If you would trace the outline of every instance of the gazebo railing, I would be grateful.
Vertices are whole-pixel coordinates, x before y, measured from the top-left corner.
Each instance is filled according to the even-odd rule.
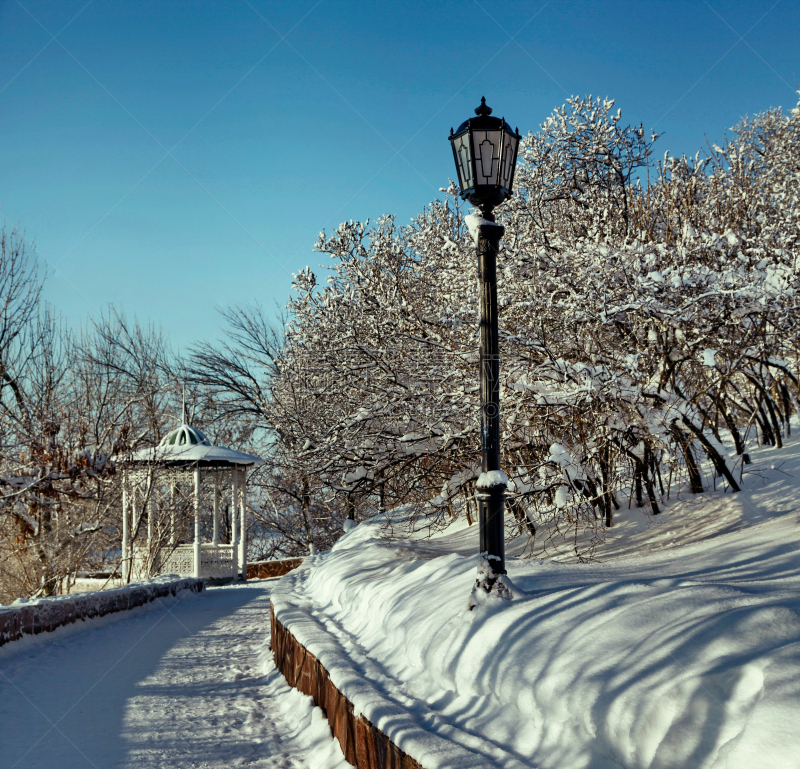
[[[170,552],[164,554],[163,561],[161,558],[155,570],[157,573],[164,574],[172,573],[182,575],[194,575],[194,553],[193,546],[188,544],[178,545]]]
[[[225,578],[237,576],[238,568],[235,557],[235,548],[239,545],[202,543],[200,547],[200,576]],[[156,574],[177,574],[183,576],[194,576],[194,544],[179,544],[169,551],[159,555],[153,565],[152,572]],[[134,546],[133,558],[134,562],[134,574],[138,574],[145,566],[147,555],[147,549],[142,547]]]
[[[200,576],[235,576],[236,572],[235,551],[236,545],[217,545],[205,544],[201,546],[201,565]]]

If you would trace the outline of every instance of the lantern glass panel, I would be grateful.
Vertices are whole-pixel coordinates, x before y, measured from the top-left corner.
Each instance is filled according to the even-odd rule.
[[[503,141],[500,184],[510,191],[512,182],[515,163],[518,141],[517,136],[509,131],[504,132]]]
[[[473,148],[475,156],[476,185],[498,185],[498,178],[502,130],[474,130],[473,135]]]
[[[457,168],[461,189],[466,190],[473,186],[474,181],[472,177],[472,166],[469,139],[469,133],[466,132],[453,140],[457,162]]]

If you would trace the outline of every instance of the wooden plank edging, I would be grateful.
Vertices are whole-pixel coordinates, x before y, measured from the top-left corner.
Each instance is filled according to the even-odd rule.
[[[401,750],[384,734],[362,715],[355,716],[353,705],[333,684],[328,673],[315,656],[311,654],[275,616],[274,609],[271,605],[271,644],[276,666],[292,687],[312,697],[316,705],[320,707],[328,720],[334,737],[338,740],[346,761],[360,769],[424,769],[419,763]]]

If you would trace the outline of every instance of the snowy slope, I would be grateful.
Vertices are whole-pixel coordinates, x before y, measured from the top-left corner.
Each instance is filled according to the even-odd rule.
[[[269,592],[274,580],[255,584],[210,588],[199,597],[185,591],[174,598],[159,599],[142,608],[80,623],[8,644],[0,654],[0,768],[7,769],[108,769],[112,767],[220,769],[235,766],[283,769],[342,769],[348,767],[321,711],[313,706],[311,699],[290,688],[262,649],[269,636]]]
[[[433,539],[388,539],[377,525],[360,524],[329,552],[307,560],[301,569],[283,578],[272,596],[278,616],[327,668],[334,682],[364,715],[428,769],[499,766],[551,769],[721,768],[800,767],[800,452],[794,443],[781,450],[757,450],[741,495],[714,493],[670,504],[656,520],[640,510],[620,511],[619,522],[591,564],[509,559],[509,574],[519,593],[511,603],[466,610],[477,562],[477,527],[449,531]]]

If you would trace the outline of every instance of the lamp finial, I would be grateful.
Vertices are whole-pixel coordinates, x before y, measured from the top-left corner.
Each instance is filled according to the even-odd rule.
[[[481,101],[481,105],[474,110],[475,114],[481,116],[487,116],[492,114],[492,109],[486,105],[485,97],[482,97]]]

